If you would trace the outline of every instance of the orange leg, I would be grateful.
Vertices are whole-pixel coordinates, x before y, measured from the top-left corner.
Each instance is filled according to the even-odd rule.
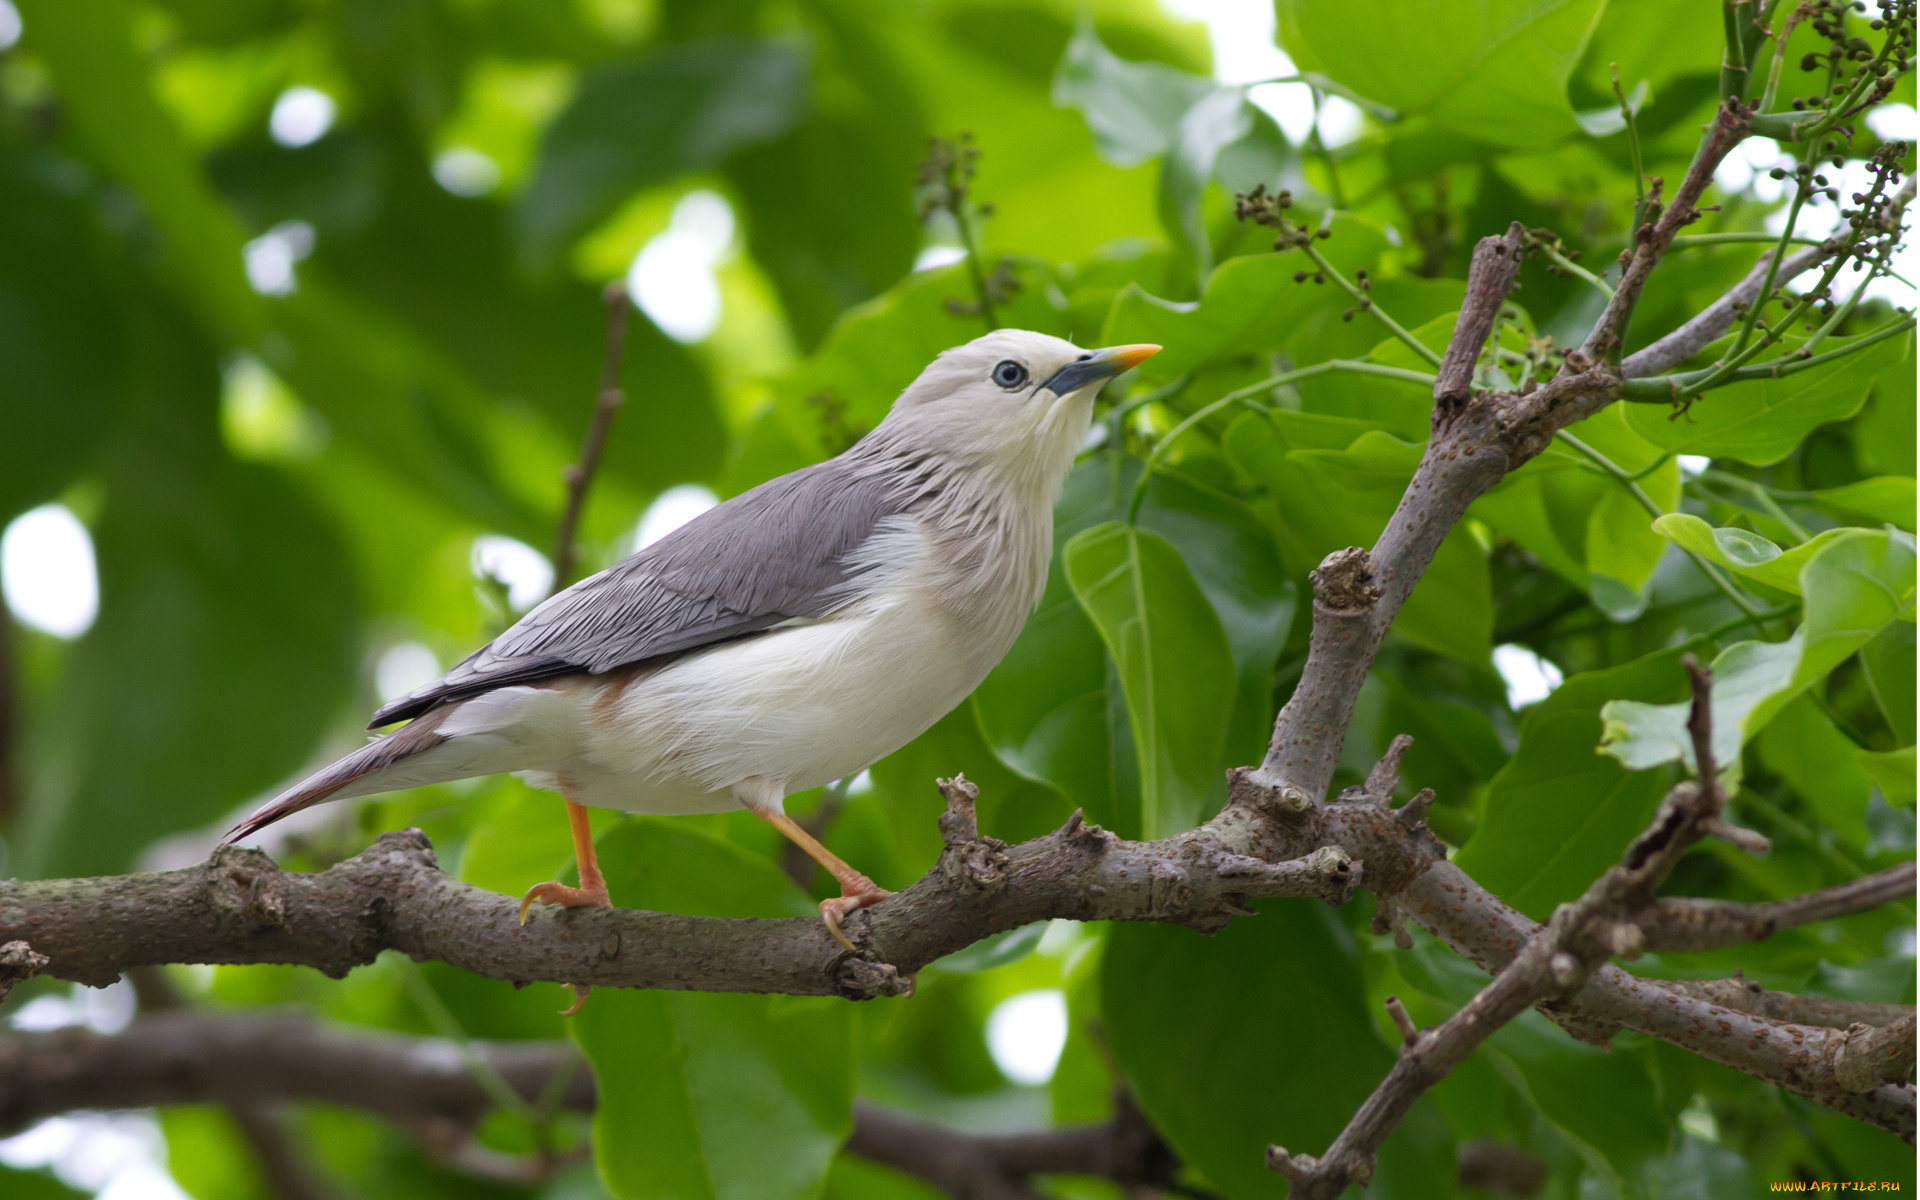
[[[780,808],[749,803],[749,811],[777,829],[833,875],[842,886],[842,895],[819,903],[823,921],[832,936],[851,951],[858,951],[841,930],[841,919],[850,913],[877,903],[891,895],[830,851]]]
[[[574,887],[555,882],[537,884],[524,895],[520,910],[520,924],[525,925],[531,905],[537,901],[567,907],[611,907],[608,891],[597,861],[587,810],[568,796],[565,801],[580,879],[580,887]],[[569,985],[574,991],[576,1002],[561,1014],[572,1015],[578,1012],[590,991],[590,985]],[[561,781],[564,790],[571,791],[571,781],[563,774]]]

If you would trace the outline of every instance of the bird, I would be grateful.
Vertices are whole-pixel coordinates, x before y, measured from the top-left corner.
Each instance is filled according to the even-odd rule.
[[[746,810],[775,827],[833,875],[842,893],[819,904],[828,932],[851,951],[841,920],[890,895],[823,845],[783,810],[785,797],[852,775],[910,742],[961,703],[1008,652],[1043,592],[1052,552],[1052,509],[1090,425],[1095,397],[1105,382],[1160,350],[1150,343],[1085,350],[1052,335],[1003,328],[941,353],[897,397],[879,424],[840,455],[770,480],[717,505],[613,566],[556,593],[438,679],[393,700],[373,714],[369,730],[407,722],[290,787],[228,831],[228,843],[319,802],[508,772],[565,799],[580,884],[538,883],[521,899],[521,924],[534,902],[570,907],[612,905],[587,823],[589,806],[659,815]]]

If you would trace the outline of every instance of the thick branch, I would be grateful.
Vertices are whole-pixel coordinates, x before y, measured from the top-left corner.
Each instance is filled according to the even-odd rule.
[[[1912,1006],[1841,1000],[1767,990],[1737,972],[1734,978],[1707,980],[1656,980],[1660,987],[1722,1007],[1784,1023],[1844,1029],[1855,1023],[1881,1027],[1914,1013]]]
[[[280,1103],[326,1103],[371,1111],[414,1133],[441,1162],[459,1168],[477,1165],[471,1133],[496,1103],[474,1076],[472,1063],[481,1062],[531,1105],[553,1098],[562,1109],[591,1112],[597,1099],[591,1069],[566,1042],[472,1042],[462,1047],[440,1039],[329,1025],[297,1010],[215,1013],[175,1010],[141,1018],[121,1033],[105,1036],[78,1026],[46,1033],[0,1033],[0,1134],[16,1132],[50,1116],[77,1110],[225,1103],[234,1111],[258,1113]],[[888,1110],[859,1103],[846,1150],[913,1175],[954,1196],[978,1200],[1032,1200],[1028,1177],[1041,1174],[1077,1174],[1109,1179],[1125,1187],[1170,1185],[1181,1167],[1179,1159],[1124,1093],[1110,1122],[1019,1135],[971,1136]],[[504,1178],[514,1165],[493,1163],[483,1173]],[[565,1076],[557,1098],[549,1092]]]
[[[522,928],[515,900],[452,880],[439,871],[429,842],[416,830],[382,835],[365,853],[311,875],[283,872],[259,851],[223,846],[207,863],[172,872],[78,880],[0,882],[0,939],[25,940],[48,959],[45,972],[102,987],[130,966],[164,963],[295,963],[338,977],[388,948],[500,979],[693,990],[837,995],[860,998],[903,993],[919,967],[992,934],[1046,918],[1163,920],[1216,929],[1257,896],[1315,896],[1338,902],[1350,896],[1360,869],[1342,849],[1300,838],[1300,854],[1278,862],[1252,857],[1205,828],[1155,843],[1130,843],[1074,817],[1058,832],[1011,849],[976,832],[970,783],[948,781],[947,850],[929,876],[845,924],[879,961],[849,955],[816,920],[720,919],[609,909],[539,909]]]

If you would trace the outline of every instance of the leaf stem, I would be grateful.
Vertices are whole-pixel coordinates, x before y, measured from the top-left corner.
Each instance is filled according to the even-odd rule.
[[[1909,316],[1889,323],[1848,343],[1841,348],[1803,358],[1786,357],[1740,368],[1713,384],[1718,386],[1733,382],[1781,378],[1855,353],[1881,341],[1914,328],[1916,318]],[[1695,372],[1625,380],[1623,398],[1633,402],[1671,402],[1702,390],[1702,382],[1714,374],[1714,367]]]
[[[1317,270],[1332,280],[1367,312],[1384,325],[1393,335],[1436,369],[1441,365],[1441,356],[1422,343],[1376,304],[1367,294],[1346,278],[1333,266],[1309,239],[1299,247],[1314,264]]]
[[[1618,62],[1610,64],[1611,84],[1625,122],[1634,177],[1636,198],[1630,230],[1637,230],[1642,223],[1646,201],[1642,153],[1637,132],[1636,116],[1621,85]],[[1607,295],[1611,298],[1612,293],[1609,288]]]

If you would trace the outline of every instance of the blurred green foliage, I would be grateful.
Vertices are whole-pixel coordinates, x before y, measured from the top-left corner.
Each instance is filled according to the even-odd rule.
[[[31,876],[115,872],[197,858],[239,808],[356,741],[394,647],[417,643],[448,665],[512,620],[508,591],[476,568],[475,539],[502,535],[546,549],[600,369],[600,294],[701,190],[722,197],[736,224],[711,265],[719,324],[689,345],[636,317],[621,379],[628,395],[581,532],[590,568],[628,553],[646,505],[676,483],[731,493],[844,448],[938,352],[983,328],[963,251],[996,278],[998,320],[1095,344],[1155,340],[1167,349],[1109,392],[1061,503],[1048,591],[1013,651],[968,703],[852,789],[828,841],[885,886],[904,886],[938,855],[936,774],[976,780],[984,829],[1012,841],[1052,829],[1074,809],[1129,837],[1191,826],[1224,800],[1223,768],[1255,761],[1306,656],[1305,574],[1329,551],[1375,538],[1420,457],[1431,392],[1405,379],[1334,371],[1267,381],[1334,360],[1424,372],[1424,359],[1233,210],[1234,191],[1287,189],[1326,259],[1430,350],[1445,345],[1473,243],[1519,219],[1602,269],[1627,241],[1637,179],[1610,67],[1632,99],[1644,174],[1679,179],[1718,93],[1720,14],[1704,0],[1279,1],[1278,37],[1305,79],[1263,99],[1359,113],[1351,138],[1294,142],[1244,88],[1214,83],[1205,34],[1144,0],[706,0],[17,0],[25,36],[0,54],[0,521],[57,501],[87,524],[99,565],[100,617],[78,640],[4,626],[14,726],[0,730],[8,871]],[[1774,839],[1768,860],[1703,845],[1671,880],[1673,893],[1767,900],[1846,880],[1913,855],[1915,367],[1910,333],[1814,370],[1722,388],[1691,406],[1616,405],[1477,501],[1405,607],[1362,695],[1336,786],[1355,782],[1395,732],[1416,734],[1401,788],[1437,788],[1433,822],[1476,878],[1539,918],[1613,862],[1678,771],[1671,727],[1681,649],[1724,662],[1739,819]],[[595,1061],[604,1101],[593,1127],[503,1111],[480,1132],[494,1151],[593,1143],[596,1163],[530,1186],[483,1185],[433,1162],[406,1134],[352,1111],[299,1113],[298,1139],[355,1196],[927,1197],[923,1185],[837,1152],[852,1095],[974,1129],[1102,1119],[1116,1084],[1130,1087],[1206,1189],[1237,1198],[1282,1194],[1264,1143],[1318,1152],[1390,1061],[1381,999],[1397,993],[1423,1024],[1445,1018],[1481,977],[1424,936],[1408,951],[1366,932],[1365,900],[1335,911],[1279,902],[1210,940],[1176,927],[1031,930],[925,970],[914,998],[868,1004],[602,991],[565,1029]],[[1889,1136],[1631,1034],[1603,1056],[1528,1014],[1425,1098],[1386,1145],[1372,1195],[1449,1196],[1459,1142],[1495,1137],[1539,1156],[1553,1197],[1745,1196],[1766,1178],[1912,1179],[1912,1153]],[[571,856],[557,803],[511,780],[481,780],[325,810],[278,842],[283,861],[317,868],[403,823],[426,828],[451,872],[507,892],[553,876]],[[558,1038],[560,994],[385,960],[338,983],[279,967],[176,973],[201,1004],[304,1004],[345,1023],[480,1037]],[[744,815],[666,821],[594,816],[616,903],[698,914],[804,913],[771,831]],[[1636,970],[1883,1001],[1913,1001],[1913,909],[1898,904],[1732,951],[1637,963]],[[220,1109],[165,1113],[174,1177],[198,1200],[265,1196],[245,1142]],[[1008,997],[1051,988],[1066,997],[1068,1038],[1050,1085],[1010,1083],[982,1042],[987,1014]],[[1646,291],[1629,350],[1669,330],[1744,275],[1761,248],[1724,242],[1675,250]],[[1532,260],[1497,340],[1507,360],[1576,342],[1600,310],[1592,287]],[[927,137],[968,132],[979,153],[964,230],[920,186]],[[1756,233],[1782,202],[1736,174],[1692,233]],[[295,87],[330,98],[332,121],[290,136],[271,116]],[[1551,697],[1518,703],[1493,650],[1565,676]],[[1814,36],[1803,24],[1787,49],[1780,102],[1818,87],[1797,69]],[[6,1195],[68,1194],[46,1174],[0,1169]],[[1864,301],[1836,334],[1853,338],[1889,319],[1885,300]],[[1841,153],[1857,163],[1879,145],[1870,121]],[[1053,1193],[1106,1197],[1110,1186],[1061,1178]]]

